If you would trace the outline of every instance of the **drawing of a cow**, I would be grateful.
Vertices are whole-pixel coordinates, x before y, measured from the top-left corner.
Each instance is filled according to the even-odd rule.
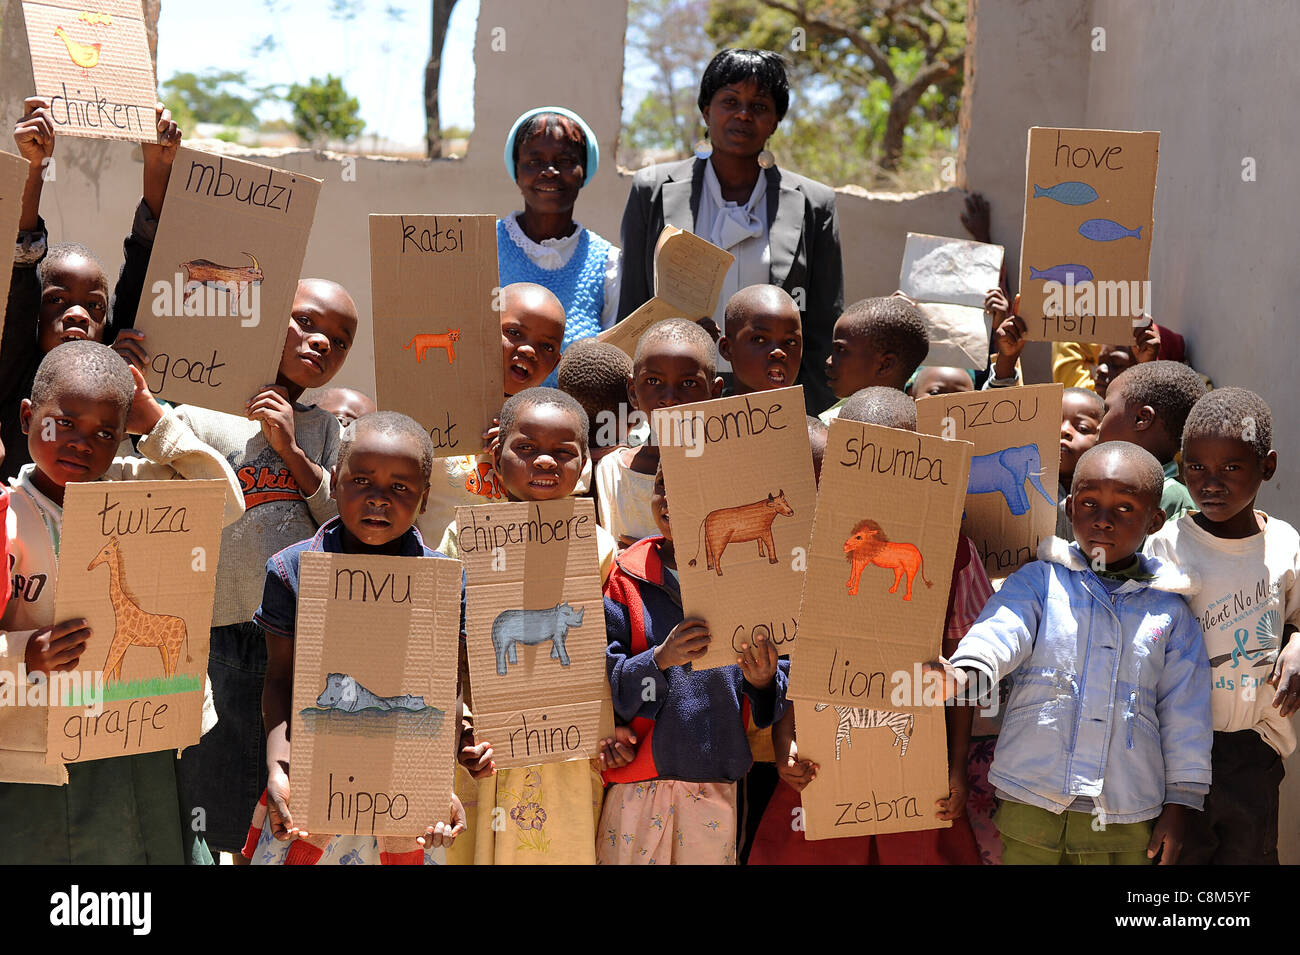
[[[581,627],[585,608],[575,610],[565,601],[549,609],[533,610],[507,610],[497,615],[492,628],[492,641],[496,656],[497,673],[504,676],[507,672],[507,659],[510,664],[518,664],[516,645],[535,646],[548,640],[552,641],[551,659],[558,657],[562,666],[569,667],[570,659],[565,648],[565,640],[570,627]]]
[[[771,565],[778,562],[772,532],[772,524],[777,515],[792,516],[794,512],[780,490],[775,496],[769,493],[766,498],[750,504],[711,511],[700,524],[708,569],[715,570],[718,576],[722,576],[721,557],[730,542],[758,541],[759,556],[767,556]],[[689,566],[696,566],[699,550],[698,538],[696,557],[689,560]]]

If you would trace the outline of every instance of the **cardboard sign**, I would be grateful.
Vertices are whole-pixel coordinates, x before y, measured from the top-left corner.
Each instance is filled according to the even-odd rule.
[[[496,218],[486,215],[370,215],[369,220],[377,399],[379,407],[409,414],[429,431],[439,458],[481,452],[481,437],[501,407],[504,393],[498,289]]]
[[[919,398],[917,402],[918,431],[969,441],[973,446],[962,531],[974,541],[990,578],[1005,577],[1036,557],[1039,540],[1054,535],[1057,515],[1062,384],[1049,384]]]
[[[58,676],[72,680],[51,695],[47,743],[47,763],[67,763],[186,747],[199,742],[211,620],[227,484],[220,480],[94,482],[69,484],[65,490],[54,620],[86,618],[93,632],[76,670]]]
[[[912,674],[915,665],[938,657],[966,489],[971,448],[968,443],[835,418],[828,433],[800,616],[800,634],[792,659],[789,696],[839,706],[890,710],[907,706],[894,696],[896,682]]]
[[[799,755],[818,764],[818,776],[801,792],[806,839],[814,840],[951,827],[951,822],[937,819],[935,801],[948,795],[948,757],[943,705],[903,710],[877,710],[796,700],[794,704]]]
[[[1004,250],[1002,246],[931,235],[908,233],[898,288],[918,303],[929,331],[930,349],[923,364],[982,369],[988,364],[991,321],[983,307],[985,293],[999,285]]]
[[[692,233],[669,225],[660,234],[654,253],[654,297],[612,327],[598,334],[598,340],[613,344],[633,356],[641,334],[656,322],[672,318],[684,318],[691,321],[713,317],[729,269],[734,261],[734,256]]]
[[[1124,344],[1133,339],[1133,319],[1150,312],[1148,282],[1160,133],[1032,127],[1028,134],[1026,194],[1019,288],[1021,297],[1019,314],[1026,320],[1029,339]]]
[[[312,833],[418,836],[430,825],[447,819],[459,725],[457,682],[461,570],[459,562],[445,559],[308,552],[301,555],[291,723],[290,789],[295,821]]]
[[[0,151],[0,235],[16,236],[21,213],[22,197],[30,165],[25,158]],[[8,243],[3,253],[4,258],[0,262],[0,297],[0,301],[7,304],[12,275],[12,264],[15,250],[12,243]]]
[[[779,654],[790,654],[799,624],[799,606],[817,493],[801,386],[797,386],[658,410],[653,414],[672,518],[685,617],[697,616],[707,621],[713,638],[706,654],[691,664],[695,670],[735,664],[743,646],[762,636],[774,643]]]
[[[476,739],[492,742],[498,767],[537,765],[598,756],[601,739],[613,734],[613,713],[605,659],[606,638],[594,504],[590,498],[568,498],[554,501],[506,503],[456,508],[460,552],[467,574],[466,628]]]
[[[56,134],[133,141],[156,142],[155,104],[157,99],[154,71],[140,0],[47,0],[22,3],[37,95],[48,99]]]
[[[135,324],[146,336],[151,361],[145,379],[156,396],[176,404],[189,404],[242,416],[248,399],[277,379],[286,333],[322,180],[238,159],[180,147],[169,180],[166,207],[159,224]]]

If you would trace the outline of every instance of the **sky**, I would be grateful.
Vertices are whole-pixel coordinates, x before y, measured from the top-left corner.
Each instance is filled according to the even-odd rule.
[[[423,75],[430,44],[431,5],[428,0],[351,0],[360,13],[348,22],[330,15],[338,0],[222,0],[218,3],[168,0],[162,4],[159,23],[158,78],[160,84],[178,71],[204,72],[218,69],[247,71],[251,85],[286,84],[332,73],[342,77],[345,89],[359,100],[366,127],[362,139],[375,135],[401,143],[422,144],[424,131]],[[474,41],[480,0],[460,0],[454,7],[445,48],[439,93],[443,126],[473,126]],[[646,75],[645,66],[630,62],[626,100],[634,108],[648,83],[637,79]],[[264,120],[288,116],[288,108],[269,104],[259,113]],[[257,45],[269,35],[280,45],[274,52],[256,52]]]

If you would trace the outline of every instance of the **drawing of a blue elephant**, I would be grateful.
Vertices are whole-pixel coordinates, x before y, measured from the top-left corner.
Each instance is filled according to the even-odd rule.
[[[972,457],[967,494],[1002,493],[1012,515],[1019,516],[1029,512],[1030,502],[1025,490],[1025,483],[1027,479],[1051,506],[1055,507],[1056,501],[1046,491],[1041,482],[1042,469],[1038,445],[1030,444],[1006,449],[985,455]]]

